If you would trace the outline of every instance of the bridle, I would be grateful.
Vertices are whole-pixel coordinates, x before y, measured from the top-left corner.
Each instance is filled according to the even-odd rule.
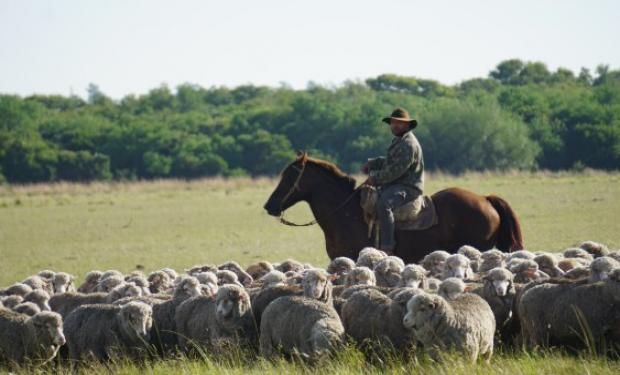
[[[299,173],[293,185],[289,191],[280,202],[280,214],[278,218],[281,223],[289,226],[300,227],[310,226],[318,223],[318,220],[316,218],[309,222],[303,224],[299,224],[289,221],[284,218],[284,214],[285,210],[283,208],[284,204],[289,197],[296,191],[303,192],[299,185],[302,177],[306,169],[307,163],[303,163],[302,169],[294,165],[290,165],[296,170],[300,172]],[[330,216],[343,207],[352,199],[356,192],[360,189],[362,185],[361,185],[356,188],[353,191],[344,201],[326,215],[323,217],[328,217]]]

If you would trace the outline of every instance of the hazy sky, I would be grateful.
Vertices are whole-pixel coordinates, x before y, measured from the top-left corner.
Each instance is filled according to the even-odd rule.
[[[593,70],[601,63],[620,68],[620,1],[572,0],[466,1],[346,0],[247,0],[192,1],[134,0],[0,0],[0,92],[27,95],[37,93],[85,96],[88,83],[96,83],[103,92],[114,98],[143,93],[164,83],[173,88],[185,81],[207,87],[218,85],[235,86],[246,83],[276,86],[284,82],[296,88],[304,88],[309,81],[325,84],[338,84],[349,79],[362,79],[388,73],[435,79],[451,85],[466,79],[486,76],[500,61],[511,58],[545,62],[552,71],[561,66],[578,73],[582,66]]]

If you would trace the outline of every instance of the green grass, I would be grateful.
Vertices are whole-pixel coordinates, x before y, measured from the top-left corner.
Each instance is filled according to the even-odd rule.
[[[182,270],[201,263],[218,263],[228,260],[236,260],[245,265],[260,259],[276,261],[292,258],[322,266],[327,264],[322,233],[318,227],[295,228],[283,226],[265,213],[262,207],[276,184],[275,180],[218,179],[188,182],[180,181],[79,185],[67,184],[0,187],[0,286],[9,285],[43,269],[71,272],[81,279],[88,270],[118,269],[126,273],[138,267],[148,272],[165,266]],[[509,202],[521,220],[526,247],[531,250],[558,251],[588,239],[602,242],[613,248],[620,248],[620,173],[585,172],[581,173],[561,173],[467,174],[459,177],[437,174],[427,176],[427,194],[452,186],[460,186],[482,194],[498,194]],[[491,365],[481,364],[473,365],[456,358],[439,365],[423,361],[395,361],[382,366],[368,365],[356,350],[348,350],[337,359],[313,367],[281,361],[273,364],[260,360],[249,363],[239,360],[224,362],[209,359],[156,362],[142,368],[130,361],[111,365],[114,371],[122,374],[151,373],[284,373],[297,372],[320,373],[448,373],[452,374],[487,373],[528,374],[537,373],[619,373],[619,363],[600,358],[590,359],[554,353],[496,355]],[[302,204],[290,209],[289,218],[300,222],[312,219],[309,209]],[[106,373],[105,367],[93,365],[83,372]],[[64,367],[53,372],[69,372]]]

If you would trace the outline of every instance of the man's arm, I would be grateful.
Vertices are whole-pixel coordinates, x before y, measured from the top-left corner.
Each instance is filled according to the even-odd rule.
[[[407,172],[408,169],[414,161],[414,151],[410,145],[403,143],[396,149],[390,157],[383,162],[381,168],[375,170],[371,169],[369,175],[370,178],[373,184],[382,185],[389,183],[397,179]]]

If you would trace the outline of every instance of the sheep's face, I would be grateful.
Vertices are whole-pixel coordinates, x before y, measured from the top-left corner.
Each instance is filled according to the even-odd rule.
[[[591,282],[595,282],[605,280],[608,278],[610,273],[616,268],[620,267],[620,263],[609,257],[600,257],[591,262]]]
[[[123,320],[131,332],[138,337],[145,339],[149,339],[149,334],[152,327],[152,307],[144,303],[133,301],[135,302],[130,302],[122,306],[121,311],[121,315]]]
[[[445,299],[452,300],[465,291],[465,283],[461,279],[452,277],[447,279],[442,282],[439,288],[438,294],[445,298]]]
[[[456,254],[451,256],[446,260],[445,267],[444,277],[453,277],[461,279],[469,278],[471,273],[470,266],[470,262],[468,258],[460,254]]]
[[[49,305],[49,300],[50,298],[48,293],[42,290],[34,290],[25,296],[24,299],[25,302],[32,302],[36,304],[42,311],[51,311],[51,307]]]
[[[192,277],[187,277],[182,280],[177,286],[175,292],[175,297],[184,296],[182,297],[188,298],[195,297],[201,295],[201,291],[202,289],[200,283],[196,278]]]
[[[235,285],[226,285],[219,288],[216,298],[216,317],[219,322],[233,321],[244,315],[244,314],[250,310],[250,303],[249,296],[242,287]]]
[[[237,276],[234,272],[226,270],[219,270],[221,271],[217,271],[218,285],[220,286],[230,284],[240,284]]]
[[[287,279],[285,274],[280,271],[274,270],[271,271],[267,273],[260,279],[265,287],[272,286],[284,283]]]
[[[100,279],[96,289],[98,293],[99,292],[109,293],[111,291],[116,287],[124,283],[124,279],[122,277],[115,275],[117,276],[108,276],[110,277]]]
[[[333,260],[329,265],[326,271],[331,274],[341,275],[349,272],[355,267],[355,263],[351,259],[344,257],[338,257]]]
[[[270,263],[266,262],[259,262],[259,263],[251,265],[246,269],[246,272],[255,280],[259,279],[266,275],[269,272],[273,270],[273,266]]]
[[[429,294],[420,294],[411,298],[407,304],[407,312],[403,319],[403,325],[407,328],[412,330],[415,332],[423,329],[424,324],[430,321],[436,310],[438,305],[436,299],[442,297],[427,295]]]
[[[66,273],[61,272],[54,275],[53,281],[53,285],[54,293],[57,294],[64,293],[69,291],[73,291],[75,289],[73,285],[74,280],[73,276]]]
[[[347,280],[346,284],[349,286],[356,285],[367,285],[372,286],[376,285],[376,279],[375,275],[369,268],[365,267],[357,267],[347,275]]]
[[[394,287],[400,283],[402,276],[402,272],[404,267],[396,261],[387,258],[378,263],[375,269],[375,275],[377,282],[380,286]]]
[[[405,287],[419,289],[425,277],[425,273],[424,270],[411,268],[406,267],[402,274],[402,285]]]
[[[308,270],[305,274],[302,283],[304,291],[304,295],[309,298],[317,299],[321,299],[325,294],[328,287],[329,280],[327,276],[322,271],[314,270]]]
[[[31,317],[30,320],[34,327],[38,342],[46,346],[59,347],[65,344],[66,340],[62,328],[62,319],[59,314],[52,312],[40,312]]]

